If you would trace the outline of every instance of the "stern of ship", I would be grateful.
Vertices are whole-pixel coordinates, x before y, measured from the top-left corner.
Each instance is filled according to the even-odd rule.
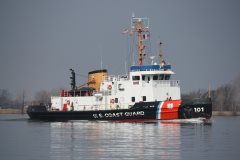
[[[212,115],[212,103],[211,98],[207,98],[205,99],[195,99],[191,101],[183,101],[179,108],[178,113],[180,119],[198,118],[203,118],[210,119]]]

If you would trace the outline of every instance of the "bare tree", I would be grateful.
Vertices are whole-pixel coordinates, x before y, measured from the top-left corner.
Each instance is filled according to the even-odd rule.
[[[227,84],[223,85],[215,90],[212,91],[212,97],[211,97],[213,105],[213,110],[222,111],[233,111],[235,112],[240,110],[240,73],[234,80]],[[191,100],[198,98],[203,98],[207,97],[207,91],[205,90],[197,90],[199,91],[195,91],[188,94],[182,95],[182,99],[190,101]]]
[[[50,103],[51,93],[50,91],[49,91],[44,90],[40,91],[35,94],[35,98],[34,103],[39,103],[37,104],[41,103],[46,104]]]
[[[232,105],[233,111],[240,111],[240,74],[232,81],[231,85],[232,83],[232,99],[231,99],[233,104]]]
[[[2,108],[6,107],[10,107],[12,104],[11,94],[10,94],[8,90],[4,89],[0,89],[0,107],[4,107]]]

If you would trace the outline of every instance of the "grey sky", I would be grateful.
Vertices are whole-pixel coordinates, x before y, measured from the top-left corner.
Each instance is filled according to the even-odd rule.
[[[133,11],[137,17],[149,17],[151,30],[151,45],[153,54],[158,53],[158,47],[157,43],[159,39],[163,41],[164,45],[164,53],[167,61],[173,65],[173,69],[176,73],[175,78],[181,81],[182,92],[187,92],[202,88],[207,88],[209,83],[215,88],[232,80],[236,75],[240,73],[240,46],[239,42],[240,32],[240,1],[235,0],[136,0],[0,0],[0,88],[15,91],[24,89],[34,92],[43,89],[49,89],[61,87],[69,87],[69,68],[74,68],[76,72],[85,75],[92,70],[100,68],[100,61],[102,55],[104,68],[107,68],[110,74],[125,74],[124,64],[127,53],[126,37],[121,34],[123,28],[130,26],[130,18]],[[83,83],[87,80],[82,77],[77,77],[77,84]]]

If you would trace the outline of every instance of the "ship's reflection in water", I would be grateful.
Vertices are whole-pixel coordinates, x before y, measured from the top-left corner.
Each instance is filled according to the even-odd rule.
[[[51,134],[50,151],[51,159],[122,159],[139,159],[137,160],[146,159],[181,159],[181,126],[184,123],[174,122],[166,122],[144,123],[123,123],[101,122],[77,121],[73,121],[71,122],[63,122],[51,123]]]

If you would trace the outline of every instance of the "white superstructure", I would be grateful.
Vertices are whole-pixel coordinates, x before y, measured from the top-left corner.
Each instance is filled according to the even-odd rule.
[[[75,110],[94,110],[117,109],[125,109],[131,107],[134,103],[138,102],[159,101],[163,101],[171,99],[173,100],[177,100],[181,99],[180,94],[180,88],[179,81],[170,79],[174,72],[171,72],[170,65],[166,65],[161,68],[160,65],[148,65],[146,66],[132,66],[130,72],[128,76],[109,76],[101,83],[99,91],[87,96],[76,96],[52,97],[52,107],[56,109],[62,110],[64,105],[64,104],[73,105]]]

